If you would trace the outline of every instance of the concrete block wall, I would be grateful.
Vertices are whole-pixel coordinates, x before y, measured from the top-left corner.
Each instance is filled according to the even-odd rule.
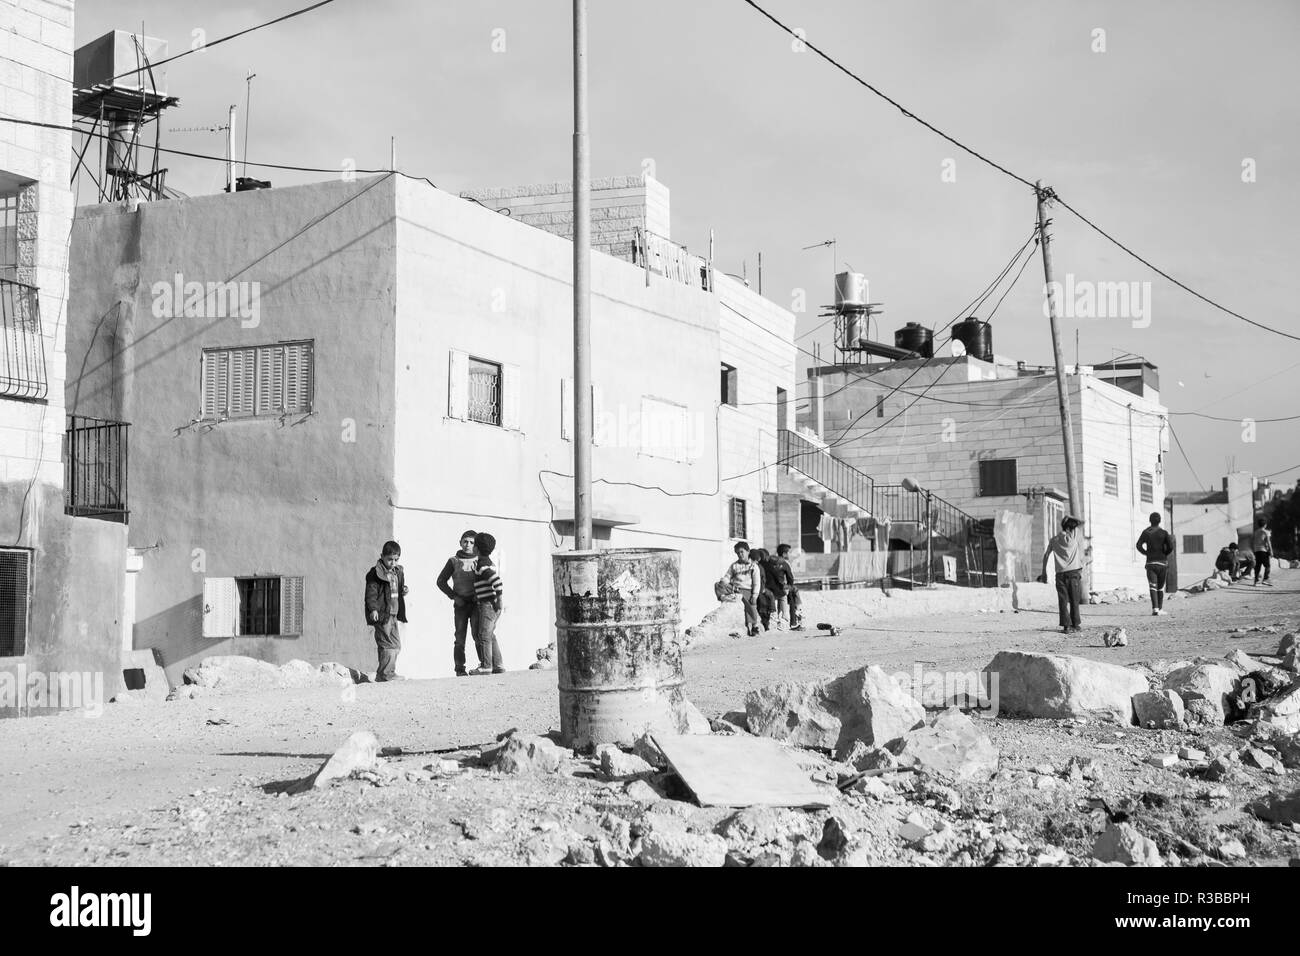
[[[667,187],[648,176],[594,178],[591,183],[591,240],[593,249],[623,259],[631,259],[635,230],[643,228],[669,239],[669,192]],[[573,239],[573,198],[571,181],[463,191],[461,197],[472,199],[515,220],[564,238]]]
[[[763,519],[763,494],[777,491],[777,466],[759,467],[777,461],[777,388],[786,389],[793,420],[795,380],[794,314],[757,294],[741,282],[719,273],[715,275],[715,292],[718,298],[721,361],[737,369],[737,405],[719,407],[718,433],[721,480],[720,506],[725,529],[731,497],[746,500],[748,542],[753,546],[777,544],[769,540]],[[719,368],[718,398],[721,393]]]

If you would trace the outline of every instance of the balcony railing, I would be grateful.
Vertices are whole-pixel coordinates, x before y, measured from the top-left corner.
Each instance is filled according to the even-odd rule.
[[[0,396],[30,400],[46,399],[48,387],[38,291],[35,287],[0,277]]]
[[[787,429],[781,429],[778,434],[778,461],[821,485],[840,498],[869,514],[875,514],[874,495],[875,485],[873,479],[797,433]]]
[[[65,514],[126,523],[129,517],[128,496],[128,467],[129,423],[95,419],[78,416],[68,416],[65,462]]]

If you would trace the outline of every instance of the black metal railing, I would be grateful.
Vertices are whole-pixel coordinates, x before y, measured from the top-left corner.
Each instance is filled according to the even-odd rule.
[[[0,278],[0,396],[31,400],[44,400],[47,396],[48,386],[38,291],[35,287],[6,278]]]
[[[783,429],[778,434],[779,462],[811,479],[838,497],[890,527],[888,547],[913,554],[908,562],[891,557],[891,575],[896,585],[905,586],[943,581],[971,587],[984,587],[997,585],[997,554],[990,522],[979,520],[934,493],[893,484],[882,484],[795,432]]]
[[[128,496],[128,473],[129,423],[68,415],[65,461],[65,514],[127,523],[129,517]]]

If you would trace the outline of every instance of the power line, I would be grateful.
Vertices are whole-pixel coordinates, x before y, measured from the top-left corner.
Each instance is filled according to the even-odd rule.
[[[230,40],[278,23],[291,19],[334,2],[334,0],[321,0],[319,2],[258,25],[247,28],[182,52],[171,57],[149,64],[149,66],[156,68],[180,59],[193,53],[208,49]],[[124,72],[113,77],[110,81],[139,74],[141,69]]]
[[[1278,418],[1262,419],[1251,418],[1247,415],[1240,418],[1212,416],[1193,411],[1188,412],[1170,412],[1169,415],[1191,416],[1209,420],[1224,422],[1241,423],[1247,418],[1254,422],[1261,423],[1273,423],[1293,421],[1300,419],[1300,415]]]
[[[753,0],[743,0],[752,8],[781,29],[802,43],[824,60],[874,94],[889,103],[910,119],[914,120],[952,144],[975,158],[1030,188],[1035,189],[1034,183],[990,159],[952,137],[915,114],[826,53],[799,33],[779,20]]]
[[[1068,203],[1054,195],[1055,201],[1100,235],[1142,264],[1188,293],[1221,311],[1253,326],[1295,341],[1300,341],[1300,336],[1260,323],[1226,307],[1185,284],[1157,266],[1111,235],[1076,210]]]
[[[1276,472],[1260,476],[1257,477],[1261,478],[1269,478],[1295,470],[1300,469],[1300,465],[1296,465]]]
[[[1178,436],[1170,422],[1169,429],[1171,434],[1174,438],[1176,445],[1189,469],[1198,486],[1205,487],[1201,482],[1184,449]]]

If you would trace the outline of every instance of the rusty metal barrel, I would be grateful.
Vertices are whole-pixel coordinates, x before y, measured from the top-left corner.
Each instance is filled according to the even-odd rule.
[[[563,745],[583,752],[606,742],[628,745],[648,730],[677,730],[684,693],[684,678],[678,632],[680,620],[680,552],[672,549],[613,549],[554,553],[553,560],[561,734]]]

